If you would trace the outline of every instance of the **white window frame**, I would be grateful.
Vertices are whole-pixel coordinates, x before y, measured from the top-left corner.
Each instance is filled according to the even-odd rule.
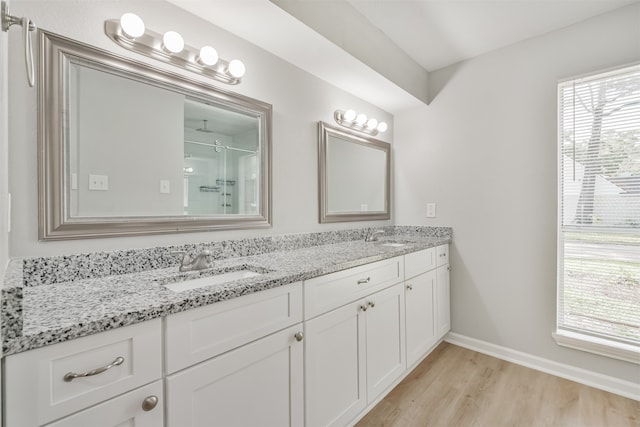
[[[564,178],[562,161],[563,151],[562,146],[561,111],[561,97],[562,85],[567,82],[587,78],[593,78],[597,76],[605,77],[609,73],[613,74],[628,68],[640,65],[639,63],[618,67],[613,70],[602,71],[583,76],[563,80],[558,83],[557,94],[557,119],[557,159],[558,183],[557,242],[557,308],[556,331],[551,334],[558,345],[626,361],[640,365],[640,345],[594,335],[580,331],[559,327],[559,323],[561,295],[563,290],[562,285],[564,278],[564,244],[562,187]],[[618,233],[622,232],[618,228],[610,230]]]

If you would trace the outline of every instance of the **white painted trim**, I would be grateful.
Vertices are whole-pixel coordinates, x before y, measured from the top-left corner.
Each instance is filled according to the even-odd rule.
[[[631,363],[640,364],[640,348],[636,346],[577,333],[561,330],[551,334],[558,345],[617,359],[626,361]]]
[[[446,342],[466,348],[520,365],[596,388],[636,400],[640,401],[640,384],[601,374],[550,360],[469,337],[455,333],[449,333],[445,338]]]

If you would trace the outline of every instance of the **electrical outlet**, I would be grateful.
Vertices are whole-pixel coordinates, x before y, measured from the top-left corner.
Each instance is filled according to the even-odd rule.
[[[89,174],[89,190],[100,191],[108,191],[108,176],[104,175],[97,175]]]
[[[360,209],[361,212],[367,212],[368,210],[368,204],[361,204]]]
[[[427,205],[426,214],[427,218],[435,218],[436,216],[436,203],[427,203]]]
[[[160,193],[163,194],[169,194],[170,192],[170,181],[168,180],[160,180]]]

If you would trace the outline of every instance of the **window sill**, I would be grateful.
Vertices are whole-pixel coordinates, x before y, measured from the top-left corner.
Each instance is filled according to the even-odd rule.
[[[619,342],[577,333],[561,330],[559,330],[552,334],[558,345],[588,352],[637,364],[640,364],[640,349],[636,346]]]

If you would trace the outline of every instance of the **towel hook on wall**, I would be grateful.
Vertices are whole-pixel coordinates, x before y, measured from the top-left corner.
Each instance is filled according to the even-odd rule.
[[[17,17],[10,14],[9,12],[7,3],[3,1],[1,4],[1,11],[2,31],[7,32],[12,25],[16,24],[22,26],[23,37],[25,48],[25,62],[28,78],[29,86],[33,88],[35,81],[35,75],[33,57],[33,52],[30,32],[36,30],[35,24],[29,19],[25,17]]]

